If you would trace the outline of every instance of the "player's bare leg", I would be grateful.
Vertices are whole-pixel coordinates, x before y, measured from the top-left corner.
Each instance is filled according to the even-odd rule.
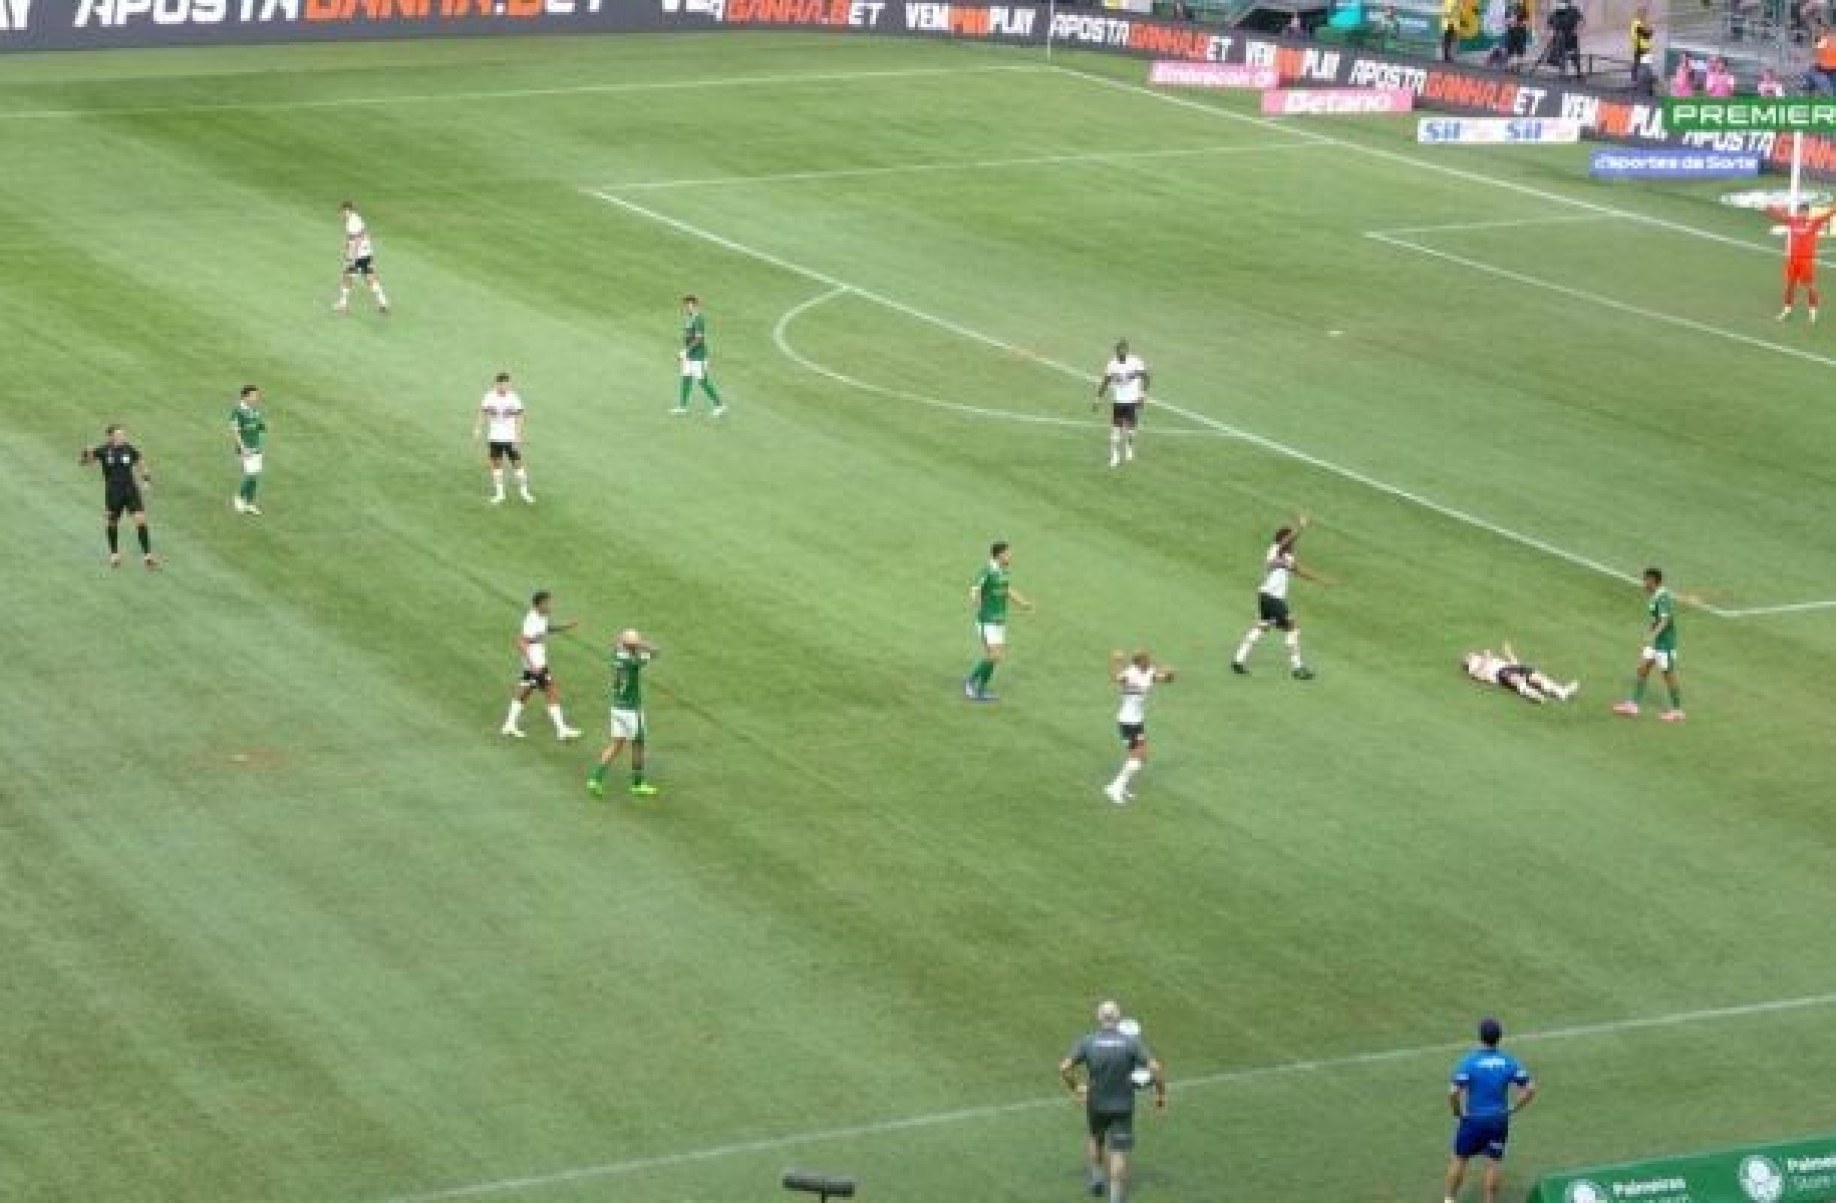
[[[603,797],[605,776],[625,747],[628,741],[623,737],[614,737],[602,750],[595,767],[589,775],[588,790],[595,797]],[[634,754],[634,768],[636,758]]]
[[[1238,674],[1248,674],[1247,661],[1266,630],[1265,625],[1259,622],[1248,628],[1232,658],[1232,671]]]
[[[1788,278],[1784,286],[1783,306],[1776,320],[1783,322],[1789,319],[1794,308],[1796,292],[1796,279]]]
[[[489,500],[492,505],[500,504],[505,500],[504,485],[504,473],[502,461],[502,457],[494,453],[489,457],[490,473],[493,492]]]
[[[1499,1161],[1493,1160],[1488,1162],[1484,1173],[1483,1184],[1484,1198],[1487,1203],[1496,1203],[1502,1179],[1502,1166]]]
[[[1455,1203],[1463,1185],[1466,1167],[1465,1160],[1457,1156],[1450,1157],[1445,1177],[1445,1203]]]
[[[1128,1187],[1128,1154],[1124,1151],[1112,1148],[1109,1152],[1108,1159],[1109,1180],[1108,1187],[1110,1203],[1126,1203]]]
[[[1819,302],[1819,293],[1814,284],[1807,284],[1808,312],[1808,319],[1811,324],[1815,324],[1818,318]]]
[[[1652,661],[1642,659],[1636,671],[1631,697],[1617,704],[1612,708],[1614,713],[1635,718],[1640,712],[1640,702],[1646,689]]]
[[[1659,716],[1666,722],[1679,722],[1684,720],[1685,716],[1682,706],[1680,686],[1675,669],[1664,669],[1663,676],[1671,706]]]
[[[347,271],[340,276],[339,296],[333,307],[335,314],[347,314],[349,310],[349,300],[353,278],[353,274]]]
[[[379,277],[373,271],[368,277],[368,285],[375,301],[379,313],[385,315],[389,314],[389,304]]]
[[[1101,1196],[1107,1191],[1107,1181],[1104,1168],[1104,1152],[1101,1142],[1095,1137],[1088,1137],[1086,1143],[1087,1185],[1092,1195]]]

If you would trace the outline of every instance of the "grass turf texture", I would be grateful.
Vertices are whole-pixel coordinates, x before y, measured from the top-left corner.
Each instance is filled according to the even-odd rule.
[[[11,552],[10,688],[0,706],[0,910],[9,962],[0,984],[0,1194],[8,1198],[381,1201],[494,1182],[480,1198],[649,1201],[765,1199],[791,1162],[857,1170],[876,1200],[1060,1200],[1076,1192],[1077,1116],[1051,1099],[1051,1066],[1101,995],[1120,995],[1188,1088],[1142,1139],[1140,1198],[1433,1198],[1443,1150],[1445,1065],[1482,1011],[1529,1032],[1829,993],[1829,676],[1836,612],[1682,620],[1688,725],[1611,718],[1641,632],[1640,596],[1624,583],[1164,412],[1128,472],[1105,473],[1101,432],[913,404],[914,397],[1062,422],[1089,421],[1087,387],[1034,357],[1091,368],[1127,333],[1172,401],[1629,573],[1651,560],[1727,609],[1836,597],[1828,389],[1832,334],[1770,324],[1777,261],[1737,245],[1628,219],[1406,235],[1469,259],[1760,340],[1740,342],[1397,249],[1365,231],[1574,215],[1512,182],[1767,246],[1757,222],[1696,192],[1583,183],[1581,150],[1415,152],[1405,124],[1332,124],[1329,133],[1385,158],[1239,118],[1234,101],[1168,104],[1005,52],[785,36],[433,43],[7,59],[0,95],[0,320],[9,332],[0,530]],[[1806,1007],[1524,1043],[1548,1096],[1521,1124],[1511,1173],[1800,1132],[1821,1122],[1836,1058],[1827,1011]],[[581,790],[591,747],[496,739],[521,603],[539,585],[586,623],[554,653],[576,723],[600,732],[605,641],[635,623],[664,645],[650,682],[658,800],[591,804]],[[1227,674],[1269,531],[1298,506],[1318,516],[1301,550],[1338,588],[1297,587],[1315,683],[1290,683],[1269,646],[1246,681]],[[97,482],[69,461],[107,420],[125,420],[157,473],[151,511],[166,573],[101,569]],[[1040,612],[1019,618],[998,707],[966,707],[956,687],[972,656],[964,588],[996,535]],[[1143,642],[1184,671],[1154,702],[1155,758],[1125,812],[1097,794],[1116,761],[1104,653]],[[467,431],[475,398],[500,367],[525,390],[536,507],[492,509]],[[1504,638],[1587,689],[1574,707],[1539,711],[1458,678],[1457,653]],[[676,298],[701,292],[730,419],[672,419]],[[330,316],[340,198],[369,216],[396,315]],[[247,380],[264,385],[274,428],[260,521],[232,515],[227,407]],[[831,286],[606,203],[593,188],[998,339],[1010,352],[848,292],[780,321]],[[1076,71],[1130,82],[1140,65],[1069,57]],[[821,178],[673,186],[670,181],[793,173]],[[995,165],[1003,160],[1138,152],[1148,158]]]

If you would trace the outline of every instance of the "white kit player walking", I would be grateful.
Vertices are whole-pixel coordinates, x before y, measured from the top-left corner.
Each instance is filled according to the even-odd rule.
[[[1127,789],[1133,778],[1143,768],[1148,749],[1145,716],[1147,700],[1154,685],[1173,681],[1175,674],[1172,668],[1154,665],[1149,652],[1143,648],[1129,657],[1119,650],[1111,653],[1109,666],[1112,681],[1120,689],[1120,702],[1116,717],[1118,733],[1126,749],[1124,762],[1116,776],[1104,790],[1105,796],[1116,805],[1124,805],[1135,796]]]
[[[474,443],[482,435],[486,438],[493,493],[489,500],[493,504],[500,504],[505,500],[504,479],[504,464],[507,460],[512,467],[521,498],[532,505],[535,500],[530,491],[527,469],[524,465],[521,445],[524,437],[525,409],[522,399],[513,387],[510,373],[500,372],[495,378],[492,388],[483,397],[471,431]]]
[[[386,315],[390,311],[387,298],[375,269],[373,245],[365,221],[355,209],[353,202],[347,200],[340,205],[340,212],[344,231],[343,262],[339,298],[333,310],[340,314],[348,313],[350,294],[355,278],[362,277],[374,297],[379,313]]]
[[[1114,353],[1097,385],[1095,406],[1099,406],[1107,393],[1111,402],[1111,427],[1109,435],[1109,467],[1113,469],[1134,458],[1136,434],[1149,383],[1149,369],[1141,358],[1131,353],[1126,339],[1115,345]]]
[[[1292,677],[1301,680],[1311,679],[1314,674],[1302,659],[1298,624],[1291,615],[1288,600],[1291,578],[1295,576],[1322,584],[1329,582],[1299,566],[1294,546],[1310,522],[1304,514],[1297,518],[1294,525],[1281,527],[1275,533],[1264,560],[1264,575],[1258,591],[1258,615],[1256,623],[1246,632],[1232,660],[1232,670],[1238,674],[1248,674],[1247,660],[1259,640],[1271,628],[1283,631],[1287,645]]]
[[[547,701],[547,712],[554,726],[557,740],[568,741],[580,738],[581,732],[567,725],[560,704],[560,695],[549,668],[546,646],[549,635],[564,632],[578,625],[577,621],[554,622],[550,616],[552,596],[548,590],[539,590],[532,596],[530,609],[524,617],[516,642],[521,659],[521,674],[499,734],[520,739],[525,736],[519,725],[520,716],[529,697],[539,688]]]

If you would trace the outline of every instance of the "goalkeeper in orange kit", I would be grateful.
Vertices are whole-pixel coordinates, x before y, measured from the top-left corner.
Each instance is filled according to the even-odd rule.
[[[1820,297],[1816,284],[1817,247],[1820,235],[1826,231],[1836,210],[1828,209],[1814,212],[1808,202],[1800,202],[1790,209],[1774,209],[1768,211],[1779,224],[1772,231],[1786,237],[1786,257],[1784,277],[1783,306],[1777,318],[1781,322],[1790,319],[1794,308],[1798,286],[1802,284],[1806,292],[1808,319],[1813,324],[1817,321]]]

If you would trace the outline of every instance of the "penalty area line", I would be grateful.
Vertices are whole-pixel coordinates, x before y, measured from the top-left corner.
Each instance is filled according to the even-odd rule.
[[[845,1140],[877,1137],[1065,1107],[1064,1094],[1055,1095],[750,1140],[537,1174],[505,1178],[389,1197],[381,1203],[438,1203],[538,1191],[757,1154],[772,1153]],[[1513,1036],[1517,1043],[1554,1043],[1822,1009],[1836,1005],[1836,992],[1555,1027]],[[1204,1074],[1173,1082],[1173,1092],[1180,1093],[1312,1073],[1329,1073],[1463,1051],[1471,1045],[1464,1041],[1414,1045],[1341,1056],[1280,1062]]]

